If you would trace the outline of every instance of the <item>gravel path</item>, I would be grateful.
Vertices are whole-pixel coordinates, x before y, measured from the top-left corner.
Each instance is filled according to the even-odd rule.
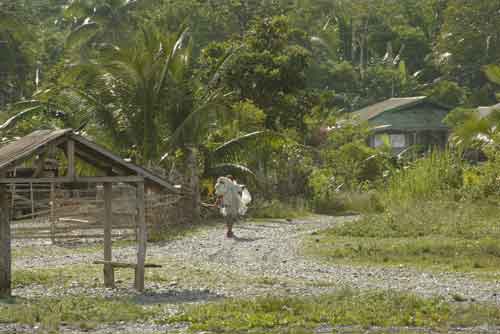
[[[302,255],[302,243],[306,236],[353,218],[317,217],[313,219],[295,221],[273,220],[263,223],[241,223],[236,229],[237,239],[225,239],[222,225],[210,228],[190,236],[163,244],[150,245],[148,249],[148,258],[154,258],[156,264],[185,264],[212,272],[216,275],[232,274],[241,277],[253,277],[257,283],[265,279],[267,284],[252,284],[251,280],[245,280],[245,290],[240,286],[226,287],[216,284],[214,293],[218,295],[240,296],[266,293],[266,290],[286,293],[309,294],[322,293],[341,288],[397,290],[413,292],[425,296],[439,295],[450,299],[455,294],[473,301],[491,302],[500,305],[500,282],[490,282],[480,281],[467,274],[421,272],[406,268],[384,268],[330,264],[315,261]],[[22,258],[14,261],[14,268],[37,268],[90,263],[94,260],[100,258],[100,254],[87,253],[59,256]],[[134,261],[135,247],[127,247],[113,251],[117,261]],[[172,288],[172,282],[166,282],[166,286],[147,283],[148,287],[155,289],[168,287]],[[206,286],[199,289],[205,290]]]
[[[377,289],[412,292],[424,296],[442,296],[451,301],[456,294],[470,302],[488,302],[500,305],[500,282],[480,281],[467,274],[422,272],[406,268],[382,268],[362,266],[339,265],[317,261],[302,254],[302,243],[309,236],[319,231],[356,218],[350,217],[327,217],[321,216],[308,219],[288,221],[282,220],[271,220],[264,222],[241,222],[235,229],[237,239],[225,239],[223,225],[212,226],[177,240],[148,246],[148,261],[165,266],[159,271],[154,272],[157,277],[146,282],[147,293],[137,295],[130,287],[131,281],[118,284],[118,289],[104,289],[99,281],[92,287],[75,285],[70,290],[66,289],[31,286],[18,288],[14,292],[17,296],[28,297],[55,295],[82,294],[104,296],[135,296],[137,302],[143,304],[163,304],[171,306],[170,312],[175,312],[183,303],[200,303],[226,297],[248,297],[271,294],[300,296],[322,294],[345,288],[361,289],[367,291]],[[89,264],[102,257],[100,253],[79,253],[45,256],[42,251],[39,256],[15,258],[13,265],[15,269],[42,268]],[[94,333],[131,332],[137,331],[150,333],[167,331],[173,329],[152,324],[124,324],[120,330],[114,325],[97,329]],[[135,246],[113,249],[114,260],[135,262]],[[485,329],[480,328],[471,332],[492,333],[500,329]],[[178,330],[181,332],[187,328],[181,326]]]

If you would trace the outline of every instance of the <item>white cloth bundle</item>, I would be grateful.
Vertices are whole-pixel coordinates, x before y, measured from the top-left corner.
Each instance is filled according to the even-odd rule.
[[[247,210],[247,206],[251,201],[251,196],[247,189],[242,185],[240,185],[230,179],[226,177],[218,177],[215,187],[215,194],[218,196],[222,196],[222,202],[221,213],[223,216],[232,215],[244,215]]]

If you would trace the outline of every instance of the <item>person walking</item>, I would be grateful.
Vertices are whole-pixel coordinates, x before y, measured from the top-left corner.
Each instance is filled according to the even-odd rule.
[[[217,198],[215,205],[220,208],[220,211],[224,218],[226,225],[226,238],[234,238],[233,227],[239,218],[240,212],[244,204],[242,203],[241,196],[243,190],[243,186],[236,183],[236,180],[230,175],[218,178],[215,187],[215,194]]]

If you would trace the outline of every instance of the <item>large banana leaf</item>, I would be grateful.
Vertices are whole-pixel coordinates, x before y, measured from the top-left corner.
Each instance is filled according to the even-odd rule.
[[[0,130],[6,130],[12,127],[20,121],[30,116],[36,112],[41,110],[42,109],[42,105],[36,105],[38,106],[33,106],[25,109],[19,112],[8,119],[2,124],[0,126]]]
[[[255,178],[255,174],[246,166],[234,163],[221,163],[206,169],[204,176],[211,177],[209,176],[215,177],[229,174],[237,177],[238,178],[244,178],[248,177]]]
[[[204,98],[193,111],[192,110],[177,127],[169,139],[172,147],[183,142],[186,143],[189,141],[193,144],[198,142],[205,133],[212,119],[217,114],[213,111],[226,108],[223,98],[218,92],[216,92]]]
[[[154,89],[155,95],[158,96],[161,90],[164,86],[172,63],[177,56],[179,52],[182,48],[186,41],[189,37],[189,27],[187,27],[181,31],[172,48],[171,49],[169,54],[165,61],[163,66],[161,70],[159,79],[156,83]]]
[[[484,67],[484,71],[488,79],[492,82],[498,85],[500,85],[500,66],[498,65],[489,65]]]
[[[73,48],[80,47],[85,44],[90,40],[100,31],[100,26],[96,23],[91,21],[87,21],[82,24],[70,32],[66,40],[65,46],[69,48]]]
[[[257,131],[240,136],[224,143],[213,150],[210,155],[210,160],[215,161],[220,161],[237,160],[248,154],[248,151],[253,150],[257,147],[263,147],[271,145],[277,142],[284,142],[285,138],[280,134],[269,130]]]

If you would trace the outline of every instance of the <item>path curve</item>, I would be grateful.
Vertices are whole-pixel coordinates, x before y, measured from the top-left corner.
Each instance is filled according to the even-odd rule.
[[[284,220],[270,220],[263,222],[241,222],[235,229],[238,239],[225,239],[223,225],[207,227],[201,231],[185,237],[162,244],[153,244],[148,246],[148,257],[160,261],[183,263],[218,273],[266,279],[272,281],[267,285],[247,283],[245,287],[241,285],[229,287],[222,284],[211,288],[215,294],[226,296],[250,296],[271,293],[306,295],[331,292],[342,288],[350,288],[368,290],[378,289],[410,292],[425,296],[442,296],[451,301],[454,294],[464,297],[471,301],[490,302],[500,305],[500,282],[479,281],[468,274],[423,272],[406,268],[389,268],[345,265],[326,263],[304,256],[302,251],[304,239],[310,234],[356,218],[350,217],[335,217],[317,216],[312,218],[288,221]],[[47,257],[21,258],[14,261],[14,268],[38,268],[90,263],[99,258],[101,254],[91,253]],[[115,259],[121,261],[134,261],[136,247],[128,247],[114,250]],[[152,289],[161,289],[172,288],[172,284],[167,282],[165,287],[157,284],[152,285],[147,282],[147,286]]]

